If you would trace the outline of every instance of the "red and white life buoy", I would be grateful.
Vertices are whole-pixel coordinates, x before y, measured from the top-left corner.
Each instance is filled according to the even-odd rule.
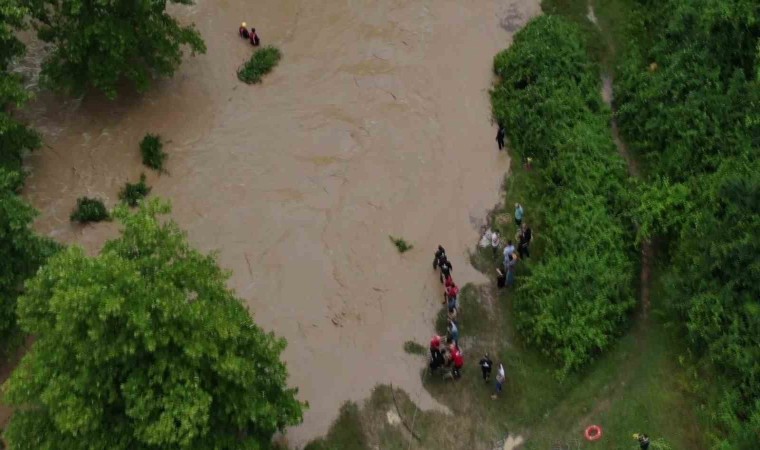
[[[596,425],[592,425],[588,427],[587,427],[584,434],[586,439],[589,441],[595,441],[601,438],[602,436],[602,428]]]

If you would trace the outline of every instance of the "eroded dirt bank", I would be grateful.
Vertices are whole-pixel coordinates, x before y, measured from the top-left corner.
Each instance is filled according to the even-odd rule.
[[[218,251],[221,264],[234,272],[229,284],[249,304],[258,324],[289,340],[285,355],[293,383],[310,404],[303,425],[289,431],[290,441],[299,444],[326,431],[344,400],[364,398],[375,384],[389,382],[406,390],[423,409],[437,406],[419,384],[419,361],[402,352],[404,340],[426,341],[431,331],[432,316],[439,310],[440,287],[430,268],[433,248],[440,242],[448,249],[458,283],[483,280],[468,264],[467,249],[476,240],[478,224],[496,201],[509,158],[496,150],[488,100],[493,55],[508,43],[511,33],[539,11],[538,0],[419,1],[361,0],[325,1],[262,0],[253,4],[239,0],[202,1],[177,13],[184,20],[196,22],[208,46],[208,54],[187,60],[173,79],[161,82],[143,96],[123,95],[115,103],[92,97],[79,101],[43,94],[29,109],[37,128],[43,132],[47,146],[28,158],[27,198],[42,212],[37,229],[64,242],[79,243],[94,252],[116,229],[108,224],[82,228],[70,225],[67,218],[79,195],[102,196],[112,205],[123,182],[137,179],[142,169],[137,144],[146,132],[160,133],[168,143],[170,175],[148,175],[154,194],[172,200],[173,215],[201,251]],[[237,81],[234,69],[250,55],[251,47],[237,37],[237,25],[243,20],[256,27],[265,44],[279,45],[285,58],[261,86],[250,87]],[[416,246],[411,252],[399,256],[387,235],[402,236]]]

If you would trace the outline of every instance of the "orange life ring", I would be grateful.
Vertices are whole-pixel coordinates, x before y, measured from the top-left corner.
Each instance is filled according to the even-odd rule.
[[[587,427],[584,434],[586,439],[589,441],[595,441],[601,438],[602,436],[602,428],[596,425],[592,425],[588,427]]]

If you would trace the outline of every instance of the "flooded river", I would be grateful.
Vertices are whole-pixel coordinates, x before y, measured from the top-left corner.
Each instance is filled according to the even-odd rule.
[[[508,165],[507,153],[497,151],[488,100],[493,54],[508,44],[512,32],[539,11],[538,0],[300,0],[200,0],[195,6],[175,9],[181,21],[196,23],[208,45],[208,54],[187,59],[174,78],[156,83],[145,95],[123,94],[115,103],[91,95],[82,101],[41,93],[27,111],[47,144],[26,160],[30,175],[24,195],[42,212],[36,228],[60,241],[79,244],[93,252],[116,231],[114,224],[79,227],[67,220],[78,196],[101,196],[112,206],[123,183],[136,180],[143,170],[137,144],[146,132],[160,133],[167,142],[169,175],[147,174],[155,195],[172,200],[174,217],[200,251],[218,251],[220,264],[233,272],[230,285],[248,305],[258,324],[289,340],[285,355],[291,383],[310,404],[303,424],[288,431],[290,441],[298,445],[326,432],[344,401],[365,399],[377,383],[392,383],[406,390],[422,408],[438,407],[420,386],[421,360],[402,351],[405,340],[428,342],[442,290],[431,269],[432,253],[439,242],[448,249],[458,283],[483,280],[468,264],[468,249],[476,243],[479,224],[499,198],[499,188]],[[285,54],[279,66],[257,87],[238,82],[234,70],[251,55],[252,48],[236,34],[242,20],[257,28],[264,44],[276,44]],[[400,256],[387,236],[400,236],[415,245],[413,250]]]

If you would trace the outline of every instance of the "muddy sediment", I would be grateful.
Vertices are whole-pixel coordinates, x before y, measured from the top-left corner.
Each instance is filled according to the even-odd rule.
[[[30,172],[24,195],[41,211],[37,229],[63,242],[78,243],[94,253],[117,230],[114,224],[79,227],[67,221],[78,196],[101,196],[113,205],[124,182],[136,180],[142,171],[137,143],[146,132],[160,133],[167,142],[169,175],[148,174],[153,194],[172,200],[174,217],[200,251],[218,251],[220,264],[233,272],[230,285],[247,304],[259,325],[289,340],[285,355],[291,383],[310,404],[303,424],[288,431],[290,441],[299,444],[326,431],[344,400],[365,398],[378,382],[401,387],[424,409],[438,406],[421,386],[419,360],[402,351],[404,340],[427,341],[439,306],[440,286],[431,269],[432,252],[439,243],[447,248],[459,284],[484,280],[471,266],[467,253],[489,208],[499,201],[499,188],[509,163],[506,152],[497,152],[488,99],[493,55],[508,44],[512,32],[539,11],[538,1],[318,1],[264,0],[253,6],[240,0],[202,1],[190,8],[175,8],[180,19],[196,23],[208,45],[208,54],[186,60],[174,78],[156,83],[145,95],[123,94],[115,103],[91,95],[81,101],[41,92],[27,113],[44,136],[45,146],[25,161]],[[284,59],[262,85],[250,86],[238,82],[234,70],[251,55],[252,47],[237,37],[237,25],[243,20],[256,28],[264,43],[279,46]],[[400,256],[387,237],[401,236],[416,247]]]

